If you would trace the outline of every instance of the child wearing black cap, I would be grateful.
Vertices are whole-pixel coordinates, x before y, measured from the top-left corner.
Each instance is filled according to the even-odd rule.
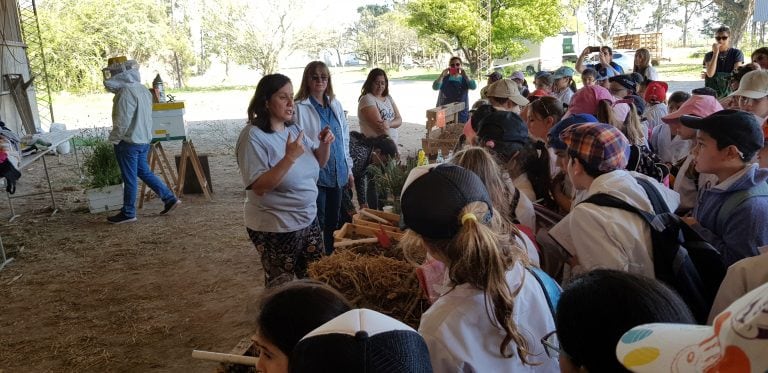
[[[713,185],[705,185],[700,190],[697,204],[693,211],[693,217],[682,218],[704,238],[719,249],[723,261],[728,266],[743,258],[758,255],[757,248],[768,243],[768,169],[762,169],[752,161],[764,145],[763,132],[757,119],[753,114],[736,110],[722,110],[703,118],[683,115],[680,120],[683,125],[698,130],[696,141],[696,172],[709,173],[717,176],[717,182]]]
[[[559,372],[558,359],[546,355],[540,339],[555,329],[553,314],[543,289],[532,273],[524,267],[525,253],[506,235],[500,234],[501,216],[493,207],[490,196],[481,179],[474,173],[456,165],[442,164],[435,167],[419,167],[412,170],[405,183],[401,199],[403,222],[409,229],[401,242],[407,254],[416,251],[425,251],[446,265],[448,277],[445,290],[437,300],[422,316],[419,329],[428,347],[434,372],[516,372],[520,371]]]

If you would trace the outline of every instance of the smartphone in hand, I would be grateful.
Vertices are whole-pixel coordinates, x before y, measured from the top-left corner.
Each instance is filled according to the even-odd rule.
[[[454,67],[450,67],[449,70],[449,74],[454,75],[460,74],[459,73],[459,68]]]
[[[590,46],[589,49],[590,53],[597,52],[601,51],[599,46]]]

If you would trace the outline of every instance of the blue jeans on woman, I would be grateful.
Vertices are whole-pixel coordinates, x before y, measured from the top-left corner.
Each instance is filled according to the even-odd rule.
[[[323,235],[326,254],[330,255],[333,251],[333,245],[334,241],[333,234],[337,229],[341,207],[343,189],[338,187],[330,187],[318,186],[317,209],[318,220],[323,231]]]
[[[138,190],[138,179],[140,179],[153,191],[160,197],[164,204],[177,199],[174,193],[152,172],[148,163],[147,158],[150,146],[149,144],[133,144],[122,141],[113,147],[114,148],[118,164],[120,168],[124,187],[123,205],[121,212],[127,217],[135,217],[136,212],[135,203]]]

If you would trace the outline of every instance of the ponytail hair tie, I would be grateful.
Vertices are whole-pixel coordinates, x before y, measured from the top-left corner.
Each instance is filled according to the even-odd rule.
[[[471,213],[467,213],[462,216],[461,221],[462,225],[464,225],[467,220],[472,220],[476,222],[477,222],[477,218],[475,214]]]
[[[489,140],[485,142],[486,147],[493,149],[495,146],[495,142],[493,140]]]

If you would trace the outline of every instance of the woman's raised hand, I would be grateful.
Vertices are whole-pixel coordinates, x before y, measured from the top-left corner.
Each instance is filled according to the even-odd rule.
[[[297,137],[295,141],[292,141],[291,133],[288,134],[285,151],[285,156],[290,160],[295,162],[304,152],[303,139],[304,135],[304,131],[302,130]]]
[[[326,126],[319,134],[318,138],[322,144],[331,144],[335,139],[335,137],[331,131],[329,126]]]

